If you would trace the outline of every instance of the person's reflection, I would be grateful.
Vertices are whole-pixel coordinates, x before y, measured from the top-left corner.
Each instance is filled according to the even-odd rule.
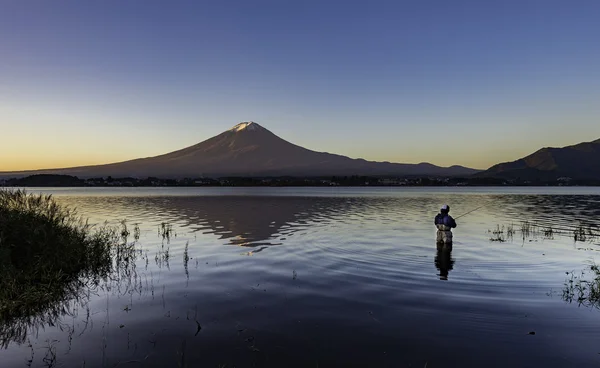
[[[452,248],[452,244],[437,243],[437,253],[435,259],[435,267],[439,270],[439,274],[440,280],[447,280],[448,278],[449,271],[453,269],[454,260],[451,256]]]

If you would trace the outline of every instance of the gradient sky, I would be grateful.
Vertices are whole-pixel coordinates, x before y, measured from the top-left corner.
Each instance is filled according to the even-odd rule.
[[[600,0],[501,0],[311,1],[307,0],[119,1],[4,0],[0,2],[0,171],[59,167],[103,163],[156,155],[188,146],[214,136],[241,121],[254,120],[281,137],[306,148],[373,160],[414,163],[425,161],[444,166],[457,164],[484,169],[498,162],[514,160],[545,146],[562,146],[600,138]]]

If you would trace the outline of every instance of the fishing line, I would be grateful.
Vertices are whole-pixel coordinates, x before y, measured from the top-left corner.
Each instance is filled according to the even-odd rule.
[[[473,212],[484,207],[485,207],[485,205],[481,205],[483,206],[478,207],[463,214],[454,218],[455,219],[457,219]]]

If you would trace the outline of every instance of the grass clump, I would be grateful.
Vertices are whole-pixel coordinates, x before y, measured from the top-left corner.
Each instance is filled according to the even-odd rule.
[[[49,195],[34,195],[21,190],[0,190],[0,327],[5,327],[16,319],[28,318],[41,313],[76,296],[83,285],[91,280],[97,280],[109,274],[113,268],[113,260],[132,256],[119,240],[124,232],[106,227],[93,230],[91,225],[81,219],[74,210],[61,206]]]

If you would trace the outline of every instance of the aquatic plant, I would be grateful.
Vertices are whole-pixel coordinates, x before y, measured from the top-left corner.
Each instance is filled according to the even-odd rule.
[[[159,236],[161,236],[164,242],[165,239],[169,244],[170,240],[170,239],[173,234],[173,229],[172,224],[166,222],[162,222],[159,227]]]
[[[515,233],[514,226],[513,224],[507,226],[507,237],[511,239],[512,239]]]
[[[588,239],[587,238],[585,230],[581,224],[580,226],[579,226],[573,230],[574,241],[577,242],[577,241],[584,242]]]
[[[549,239],[553,239],[554,231],[552,227],[544,227],[542,230],[544,237],[544,238]]]
[[[188,251],[189,245],[189,241],[186,241],[186,242],[183,255],[183,261],[184,269],[186,276],[187,279],[189,279],[189,273],[188,264],[190,259]]]
[[[495,241],[502,242],[507,240],[511,240],[516,233],[520,233],[523,241],[533,238],[542,237],[551,240],[557,236],[572,237],[575,242],[593,242],[600,238],[600,229],[596,225],[580,224],[576,228],[562,227],[555,228],[551,226],[534,224],[528,221],[523,221],[520,225],[519,229],[515,229],[513,224],[509,225],[505,228],[504,225],[496,225],[496,230],[488,230],[493,236],[490,237],[490,241]]]
[[[120,221],[121,226],[120,233],[121,238],[124,243],[126,243],[130,234],[130,232],[128,229],[127,224],[125,219]]]
[[[33,319],[51,320],[67,308],[70,301],[81,296],[82,287],[87,284],[98,284],[100,280],[115,270],[123,269],[130,265],[135,254],[132,246],[120,241],[128,231],[126,227],[119,229],[106,226],[95,228],[78,216],[75,210],[61,206],[49,195],[34,195],[21,190],[2,190],[0,192],[0,344],[4,345],[8,338],[24,332]]]
[[[168,246],[166,250],[160,249],[158,251],[155,255],[155,264],[160,268],[162,268],[164,264],[166,267],[170,269],[169,261],[170,257],[170,249]]]
[[[576,302],[581,305],[600,308],[600,268],[597,264],[593,263],[585,270],[578,275],[576,275],[572,272],[566,272],[570,277],[566,279],[563,290],[562,299],[569,303]],[[592,276],[587,278],[588,273]]]
[[[532,226],[530,222],[526,221],[525,221],[521,223],[521,232],[523,239],[524,239],[530,236],[532,232]]]
[[[134,237],[135,241],[139,241],[140,236],[141,232],[140,229],[139,224],[135,224],[134,229]]]
[[[504,242],[505,241],[504,232],[504,227],[503,225],[501,229],[500,226],[501,225],[497,225],[495,230],[488,230],[489,233],[493,233],[491,234],[494,236],[490,237],[490,241]]]
[[[581,224],[573,230],[573,238],[575,242],[592,242],[596,240],[600,236],[600,232],[597,226]]]

